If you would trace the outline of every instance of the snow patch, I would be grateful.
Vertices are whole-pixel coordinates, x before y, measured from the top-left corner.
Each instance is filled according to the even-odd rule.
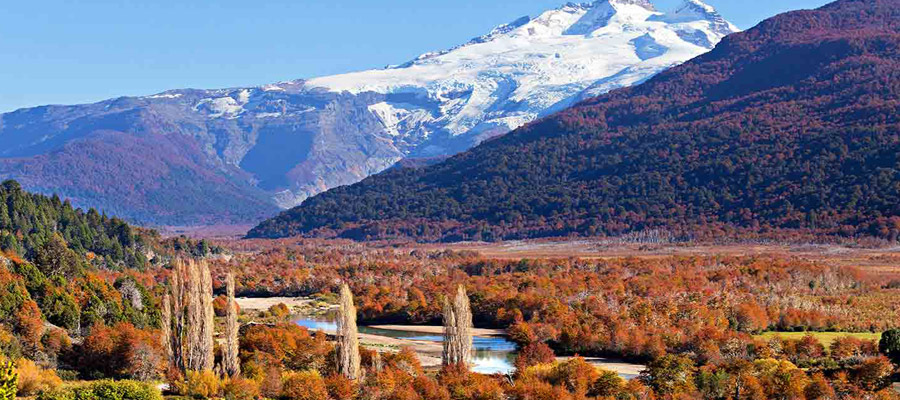
[[[207,98],[200,100],[198,104],[195,106],[195,110],[199,110],[206,109],[209,113],[208,118],[236,118],[237,116],[245,111],[241,104],[238,103],[238,101],[231,97],[220,97],[218,98]]]
[[[163,93],[161,94],[153,95],[144,97],[144,98],[149,99],[173,99],[177,98],[182,97],[182,93]]]
[[[238,97],[237,101],[241,104],[245,104],[249,102],[250,95],[251,91],[248,89],[243,89],[238,92]]]
[[[410,104],[398,103],[381,102],[367,106],[368,110],[379,119],[384,127],[387,134],[391,136],[403,136],[405,132],[411,131],[432,120],[431,116],[428,112]]]
[[[259,113],[255,114],[255,117],[260,119],[271,118],[278,118],[282,116],[283,114],[279,112],[268,112],[264,113]]]

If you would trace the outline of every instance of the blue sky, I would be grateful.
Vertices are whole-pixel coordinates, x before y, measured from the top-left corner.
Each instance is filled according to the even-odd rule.
[[[66,104],[90,102],[123,95],[146,95],[176,88],[212,88],[256,85],[285,80],[312,77],[401,63],[424,52],[452,46],[489,31],[493,26],[562,5],[566,0],[155,0],[66,0],[10,1],[0,6],[0,106],[0,112],[44,104]],[[828,2],[821,0],[711,0],[707,1],[743,30],[770,16],[787,10],[818,7]],[[675,8],[682,0],[652,0],[661,9]]]

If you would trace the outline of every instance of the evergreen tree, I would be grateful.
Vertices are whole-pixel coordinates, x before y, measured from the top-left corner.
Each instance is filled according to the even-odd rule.
[[[895,364],[900,365],[900,329],[891,329],[883,333],[879,343],[879,351],[890,359]]]

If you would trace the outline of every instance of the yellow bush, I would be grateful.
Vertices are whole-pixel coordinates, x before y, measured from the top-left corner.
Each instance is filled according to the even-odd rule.
[[[255,381],[250,379],[238,377],[233,377],[235,378],[226,379],[223,385],[223,394],[226,400],[251,400],[259,398],[260,394],[260,385]]]
[[[177,389],[180,395],[201,399],[216,397],[222,384],[216,374],[211,371],[187,371],[185,375],[184,381],[177,384]]]
[[[270,315],[276,318],[281,319],[285,318],[290,315],[291,311],[284,303],[280,303],[269,307],[268,311]]]
[[[289,372],[283,376],[282,398],[293,400],[328,400],[328,395],[327,388],[325,381],[317,371],[304,371],[300,372]]]
[[[17,387],[17,396],[32,396],[42,392],[55,389],[62,385],[62,381],[54,370],[44,369],[36,365],[33,361],[24,358],[17,360],[16,364],[19,376]]]
[[[524,371],[519,371],[519,376],[522,378],[534,378],[539,380],[548,381],[551,374],[559,363],[555,362],[554,363],[542,364],[535,365],[527,367]]]

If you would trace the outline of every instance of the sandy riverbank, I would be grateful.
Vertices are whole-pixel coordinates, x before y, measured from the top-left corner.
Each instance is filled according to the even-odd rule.
[[[440,367],[441,363],[442,345],[440,342],[420,340],[404,339],[365,333],[360,332],[359,335],[359,341],[361,346],[381,352],[384,351],[395,352],[407,347],[412,349],[417,355],[423,367],[428,368],[433,368]],[[334,329],[320,329],[329,335],[335,335],[336,333]],[[399,330],[407,330],[405,329],[399,329],[399,326],[393,326]]]
[[[598,357],[583,357],[586,362],[597,367],[631,378],[637,377],[646,367],[645,365],[635,364]],[[573,357],[557,357],[557,361],[567,361]]]
[[[243,297],[234,299],[242,310],[253,311],[262,311],[267,310],[271,307],[281,303],[285,304],[292,311],[294,308],[306,306],[314,301],[310,299],[301,297],[280,297],[252,298]]]
[[[381,351],[385,350],[390,351],[398,351],[403,348],[407,347],[412,349],[417,355],[423,367],[428,368],[435,368],[441,366],[441,358],[443,347],[440,342],[417,340],[394,338],[384,336],[360,333],[359,337],[361,345],[368,348]]]

